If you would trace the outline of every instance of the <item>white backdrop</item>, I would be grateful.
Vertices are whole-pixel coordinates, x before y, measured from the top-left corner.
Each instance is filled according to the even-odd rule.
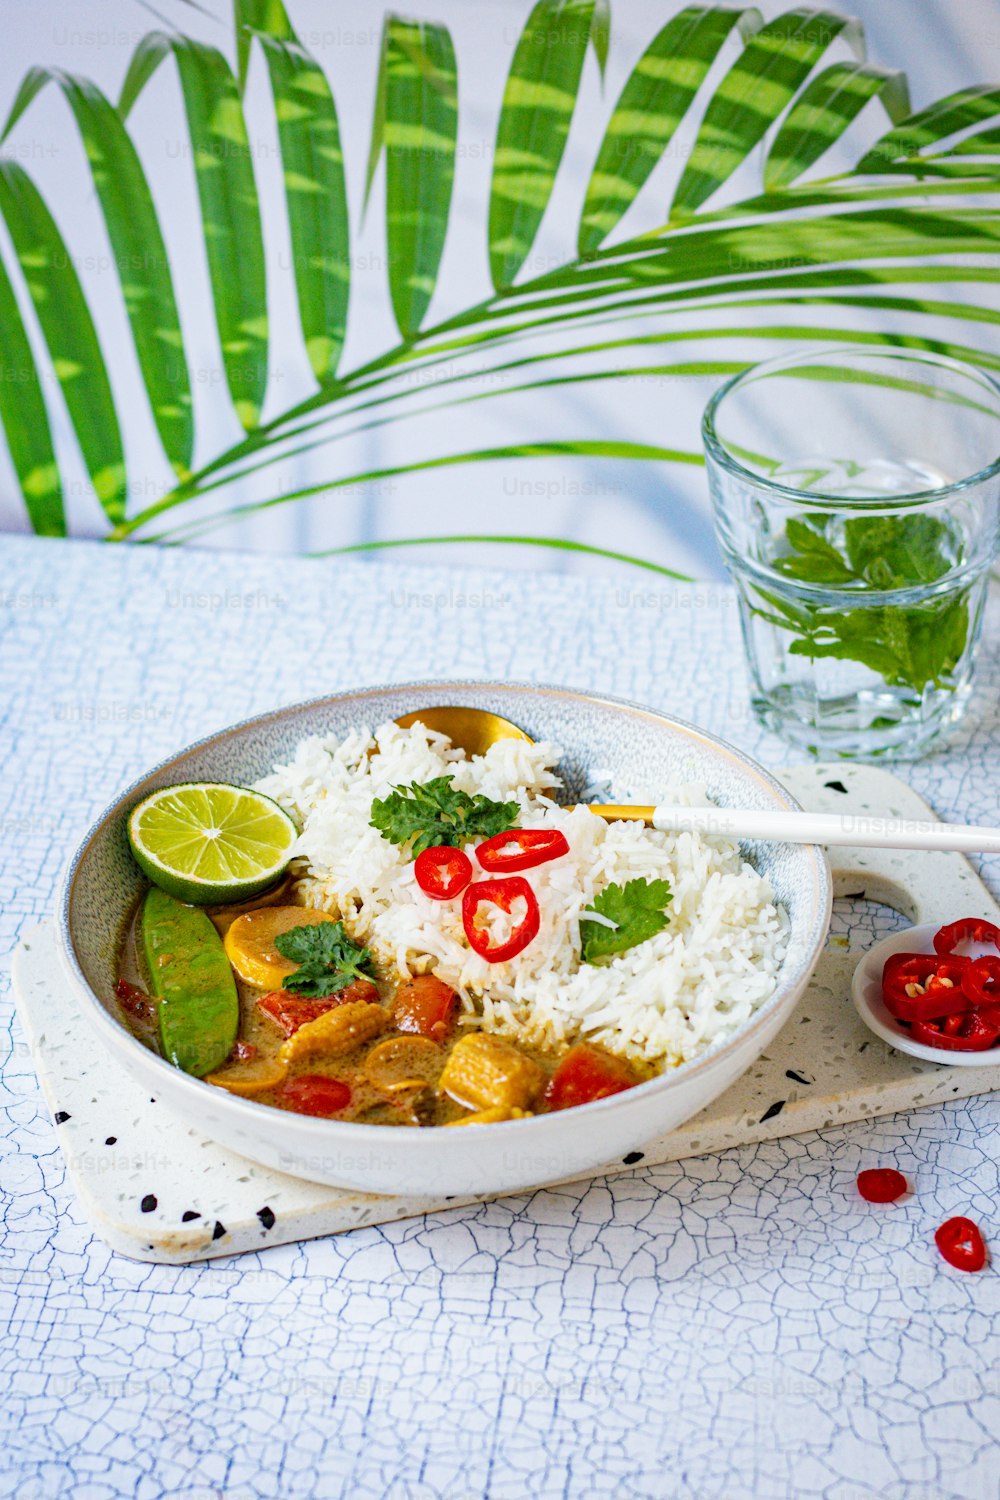
[[[457,467],[344,488],[210,531],[200,543],[292,553],[389,538],[456,533],[539,533],[632,553],[702,577],[720,574],[702,470],[660,463],[546,458]],[[339,440],[335,451],[306,455],[224,493],[227,505],[434,454],[520,442],[596,437],[697,450],[699,414],[718,378],[650,376],[504,397],[423,415]],[[1,149],[31,171],[71,245],[123,410],[132,507],[153,500],[172,483],[146,403],[108,242],[76,129],[59,91],[49,88],[34,103]],[[395,343],[384,261],[383,166],[360,226],[383,8],[376,0],[287,0],[299,37],[324,67],[336,97],[345,155],[353,241],[351,306],[343,369]],[[500,98],[529,0],[417,0],[407,10],[450,27],[459,66],[460,131],[451,224],[429,320],[435,321],[476,301],[489,291],[486,230],[492,152]],[[199,462],[242,436],[222,381],[191,158],[175,68],[163,66],[138,101],[132,120],[167,242],[193,378]],[[39,63],[90,76],[114,99],[140,37],[164,21],[233,55],[231,11],[225,0],[149,0],[4,0],[1,108],[5,116],[25,70]],[[961,86],[1000,80],[1000,6],[987,0],[855,0],[873,61],[907,71],[914,109]],[[538,271],[571,258],[583,192],[611,107],[636,60],[675,5],[646,0],[613,0],[611,48],[603,92],[593,54],[589,55],[562,171],[528,266]],[[265,420],[314,388],[299,335],[279,158],[267,77],[258,51],[253,57],[246,109],[265,226],[272,350]],[[73,534],[100,535],[107,527],[87,480],[59,399],[50,402]],[[667,152],[626,217],[623,233],[659,225],[691,136]],[[529,548],[491,548],[490,562],[608,571],[608,561]],[[0,443],[0,531],[28,529],[6,453]],[[844,166],[888,126],[880,103],[871,102],[844,138]],[[739,349],[751,358],[779,352],[779,345],[742,340]],[[742,171],[748,191],[759,178],[760,152]],[[906,316],[886,314],[871,326],[904,329]],[[469,555],[468,546],[415,556]],[[716,68],[730,65],[738,46],[731,42]],[[784,8],[764,0],[767,18]],[[837,43],[829,60],[848,53]]]

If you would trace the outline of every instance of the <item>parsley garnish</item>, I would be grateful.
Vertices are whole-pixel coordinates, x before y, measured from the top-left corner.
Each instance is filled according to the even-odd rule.
[[[933,585],[963,560],[961,542],[951,524],[929,515],[852,517],[841,525],[839,546],[830,539],[832,516],[819,513],[787,521],[785,535],[791,552],[774,560],[773,567],[790,579],[858,594],[857,607],[839,610],[758,590],[768,609],[754,608],[760,617],[795,636],[788,648],[791,655],[856,661],[882,676],[889,685],[907,688],[918,694],[929,684],[942,688],[966,649],[969,627],[969,592],[964,588],[912,605],[898,603],[866,604],[864,594]]]
[[[647,881],[638,877],[622,885],[612,883],[595,897],[593,906],[586,908],[616,923],[614,928],[587,919],[585,912],[581,917],[582,961],[593,964],[637,945],[654,936],[668,925],[669,918],[665,910],[673,898],[669,882],[663,879]]]
[[[348,936],[341,922],[323,922],[294,928],[274,937],[275,948],[283,956],[301,966],[283,981],[283,988],[309,998],[322,998],[335,994],[359,978],[374,978],[373,962],[369,949],[354,943]]]
[[[391,843],[410,846],[410,857],[414,858],[429,846],[459,847],[467,841],[489,837],[519,826],[519,805],[514,801],[499,803],[481,794],[473,796],[453,789],[453,776],[442,776],[423,784],[413,783],[408,786],[396,786],[387,798],[373,800],[371,824]]]

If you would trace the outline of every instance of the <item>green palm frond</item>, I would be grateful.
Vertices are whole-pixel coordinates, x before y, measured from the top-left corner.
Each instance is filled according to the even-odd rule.
[[[908,116],[910,109],[908,84],[904,74],[896,70],[886,70],[869,63],[835,63],[811,80],[795,101],[771,146],[764,168],[764,186],[769,192],[789,185],[818,160],[838,139],[870,100],[880,97],[891,121],[896,124]]]
[[[236,414],[246,430],[258,423],[267,381],[268,335],[264,249],[257,192],[245,121],[237,81],[221,52],[187,38],[155,33],[140,42],[130,64],[121,93],[118,110],[124,120],[161,62],[171,53],[176,59],[185,106],[202,218],[203,234],[224,366]]]
[[[488,235],[491,277],[497,290],[510,286],[526,261],[550,199],[574,113],[585,58],[593,34],[594,0],[537,0],[518,42],[505,88],[498,125],[490,197]]]
[[[95,329],[72,259],[27,172],[8,163],[0,170],[0,203],[26,293],[20,299],[0,269],[0,333],[9,365],[27,372],[20,384],[0,388],[0,416],[33,526],[52,533],[63,529],[61,489],[43,391],[21,310],[32,312],[114,537],[182,541],[252,512],[406,474],[524,459],[698,464],[697,440],[675,446],[617,442],[585,430],[492,447],[428,453],[415,461],[353,474],[342,456],[350,436],[475,403],[618,380],[723,375],[746,365],[753,344],[849,341],[940,350],[996,371],[1000,360],[975,342],[975,329],[996,329],[1000,315],[981,295],[1000,280],[1000,87],[969,87],[911,114],[904,75],[866,61],[860,27],[836,11],[795,7],[764,25],[756,8],[691,3],[658,30],[605,113],[579,218],[566,227],[567,263],[531,275],[530,255],[554,196],[592,45],[602,77],[611,43],[607,0],[537,0],[517,41],[503,93],[484,236],[493,288],[482,300],[428,327],[427,314],[442,278],[459,136],[456,50],[444,25],[387,15],[378,65],[366,197],[385,159],[387,287],[401,342],[353,369],[339,368],[351,293],[352,238],[339,123],[331,82],[298,40],[281,0],[235,0],[235,72],[220,52],[182,37],[153,33],[134,53],[117,113],[92,83],[33,69],[16,95],[8,130],[48,81],[62,88],[87,151],[101,208],[119,264],[143,251],[142,273],[122,278],[122,296],[162,445],[181,479],[170,493],[126,516],[120,423]],[[151,76],[168,55],[176,60],[201,205],[201,230],[226,378],[246,436],[188,473],[195,436],[173,282],[127,116]],[[241,95],[255,47],[267,67],[282,162],[302,341],[319,389],[261,423],[268,341],[262,226]],[[670,221],[651,232],[608,243],[681,132],[693,145],[675,174]],[[315,480],[247,505],[219,507],[241,482],[275,475],[285,460],[310,457]],[[828,153],[884,111],[890,126],[850,170],[815,180]],[[754,169],[760,184],[736,202],[731,179],[745,181]],[[904,333],[872,325],[881,314],[907,320]],[[965,343],[942,327],[944,319],[970,330]]]
[[[715,59],[737,26],[745,39],[764,23],[757,9],[738,10],[715,6],[688,6],[662,28],[634,67],[613,110],[589,183],[578,236],[578,252],[582,257],[596,250],[619,223],[675,135]]]
[[[261,34],[259,38],[267,61],[278,127],[302,336],[313,372],[321,385],[334,378],[344,340],[350,288],[350,247],[346,187],[338,118],[329,84],[316,62],[296,43]]]
[[[928,148],[967,128],[984,123],[1000,114],[1000,88],[985,85],[959,91],[910,116],[897,124],[895,128],[879,139],[858,164],[857,172],[876,172],[887,163],[917,157]]]
[[[37,368],[11,284],[4,267],[0,261],[0,355],[7,377],[0,381],[0,416],[12,462],[34,532],[44,536],[61,536],[66,531],[61,482]]]
[[[835,12],[800,8],[783,13],[754,34],[709,102],[689,158],[674,195],[670,216],[675,218],[692,214],[728,180],[760,141],[797,92],[823,54],[841,36],[863,56],[863,41],[858,24]]]
[[[0,139],[4,139],[36,96],[50,81],[60,88],[72,111],[88,161],[110,241],[140,368],[163,449],[175,472],[182,478],[189,472],[194,447],[191,390],[178,311],[167,255],[151,193],[138,154],[118,113],[94,83],[52,69],[30,69],[15,100]]]
[[[457,65],[448,29],[389,15],[385,24],[368,174],[368,190],[384,146],[386,161],[386,207],[389,253],[388,264],[391,301],[400,333],[405,340],[418,332],[434,290],[448,226],[458,130]]]
[[[278,41],[297,42],[297,38],[282,0],[234,0],[234,22],[237,58],[237,75],[241,92],[245,89],[254,34],[270,36]]]
[[[72,258],[47,206],[25,170],[13,161],[0,162],[0,213],[5,221],[95,493],[110,523],[119,524],[125,515],[126,479],[122,440],[112,393],[94,326]]]

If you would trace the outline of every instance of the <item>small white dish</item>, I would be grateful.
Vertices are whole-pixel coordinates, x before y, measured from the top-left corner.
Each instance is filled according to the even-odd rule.
[[[870,1030],[899,1051],[928,1062],[950,1066],[983,1068],[1000,1066],[1000,1043],[986,1051],[954,1051],[928,1046],[913,1040],[907,1028],[893,1017],[886,1008],[882,999],[882,973],[886,960],[894,952],[934,953],[933,937],[943,923],[935,923],[906,928],[881,941],[867,951],[855,969],[852,986],[852,997],[856,1010]],[[974,954],[992,952],[991,948],[976,949]]]

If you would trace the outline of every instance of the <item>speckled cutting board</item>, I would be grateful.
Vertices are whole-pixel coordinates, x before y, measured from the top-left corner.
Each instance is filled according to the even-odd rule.
[[[187,1128],[148,1095],[107,1055],[76,1008],[60,970],[51,924],[45,922],[25,938],[13,962],[17,1008],[81,1206],[96,1230],[114,1249],[135,1259],[180,1264],[411,1216],[470,1199],[388,1198],[313,1185],[257,1166]],[[838,911],[827,947],[801,1003],[769,1049],[728,1091],[688,1123],[606,1168],[607,1173],[626,1170],[640,1160],[653,1164],[1000,1088],[1000,1068],[958,1069],[921,1063],[889,1048],[862,1025],[848,995],[858,952],[898,923],[874,902],[894,908],[907,922],[944,921],[972,913],[1000,920],[1000,910],[965,858],[955,854],[844,849],[832,851],[836,894],[856,898],[851,912]],[[930,813],[923,801],[897,778],[878,768],[842,765],[795,767],[777,774],[808,809],[922,818]]]

